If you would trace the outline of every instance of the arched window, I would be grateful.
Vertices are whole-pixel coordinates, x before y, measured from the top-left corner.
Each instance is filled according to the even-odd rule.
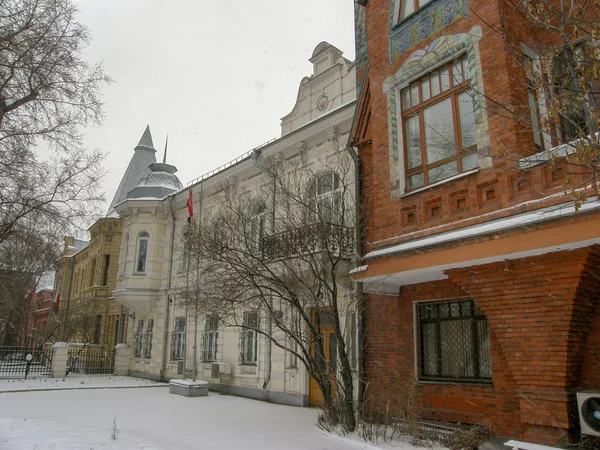
[[[265,225],[266,207],[263,201],[257,202],[252,210],[250,222],[249,246],[253,253],[258,253],[262,251],[263,239]]]
[[[138,236],[135,269],[136,273],[146,273],[146,268],[147,256],[148,250],[149,236],[147,232],[141,232]]]
[[[308,195],[309,221],[314,223],[318,222],[331,223],[339,223],[341,214],[341,204],[342,200],[339,176],[334,172],[326,172],[315,177],[309,186]]]

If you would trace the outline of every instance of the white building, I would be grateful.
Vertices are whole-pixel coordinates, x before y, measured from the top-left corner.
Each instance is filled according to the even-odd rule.
[[[191,188],[195,217],[216,212],[215,197],[225,182],[235,179],[245,192],[257,192],[273,181],[261,166],[268,160],[289,161],[297,158],[303,166],[318,174],[335,155],[343,154],[351,161],[345,149],[355,109],[356,87],[354,64],[344,58],[341,51],[324,41],[317,46],[310,60],[313,65],[313,74],[301,80],[296,103],[291,112],[281,119],[282,137],[247,152],[233,161],[198,178],[183,189],[175,174],[176,169],[165,162],[152,164],[150,173],[144,177],[138,186],[127,194],[127,199],[113,207],[122,220],[123,234],[115,299],[129,309],[130,313],[127,341],[132,346],[131,375],[154,379],[181,378],[185,359],[187,377],[193,366],[194,325],[190,314],[187,318],[176,296],[186,284],[186,273],[180,236],[188,221],[187,200]],[[224,326],[217,320],[202,314],[197,326],[199,333],[196,361],[199,378],[209,381],[213,390],[286,404],[303,405],[319,402],[315,389],[301,364],[293,364],[288,352],[270,344],[264,336],[246,333],[237,328]],[[349,324],[348,333],[355,333],[355,316],[344,318]],[[184,356],[183,336],[187,336],[187,352]],[[259,319],[247,316],[250,321]]]

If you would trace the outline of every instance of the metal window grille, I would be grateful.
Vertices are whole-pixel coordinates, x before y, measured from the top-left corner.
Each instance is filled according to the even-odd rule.
[[[257,361],[257,330],[259,326],[259,319],[257,311],[244,312],[243,327],[240,333],[240,346],[239,363],[245,365],[255,365]]]
[[[141,357],[142,353],[142,341],[143,327],[144,323],[143,319],[139,319],[135,335],[135,339],[134,356],[137,357]]]
[[[184,338],[185,328],[185,317],[176,317],[172,334],[171,343],[171,360],[179,360],[183,359]]]
[[[153,319],[148,319],[146,332],[144,333],[143,344],[143,348],[142,352],[144,358],[151,358],[152,349],[153,327]]]
[[[205,330],[203,336],[203,351],[202,355],[204,361],[217,361],[217,354],[218,346],[217,342],[218,338],[218,321],[219,319],[217,315],[207,315],[205,323]]]
[[[419,376],[421,380],[436,380],[491,381],[492,377],[489,324],[483,313],[472,300],[460,300],[451,302],[435,303],[422,303],[418,305],[417,310],[419,329]]]

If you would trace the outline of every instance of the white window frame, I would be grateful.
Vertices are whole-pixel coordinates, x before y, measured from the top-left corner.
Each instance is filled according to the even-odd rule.
[[[250,311],[243,312],[243,323],[240,332],[240,337],[239,360],[240,365],[244,365],[253,366],[257,365],[258,357],[257,358],[258,348],[258,334],[257,330],[259,326],[259,322],[260,318],[257,310]],[[250,319],[254,316],[254,320]],[[247,351],[251,349],[251,353]]]
[[[147,271],[147,267],[149,248],[149,234],[144,231],[138,234],[136,249],[136,256],[134,270],[135,274],[145,274]],[[142,245],[145,245],[145,254],[142,262],[141,258],[142,254]]]
[[[142,357],[149,359],[152,357],[152,347],[153,331],[154,319],[150,318],[147,321],[146,330],[143,335],[142,348]]]
[[[186,324],[186,320],[184,316],[179,316],[174,318],[173,330],[171,336],[171,353],[170,357],[171,361],[183,360],[184,355],[183,353],[184,349],[184,345]]]
[[[218,357],[219,317],[213,313],[205,316],[205,329],[203,334],[202,357],[205,362],[217,361]]]
[[[267,209],[265,203],[262,201],[257,201],[253,207],[250,219],[249,240],[248,244],[252,253],[255,254],[261,254],[263,247],[263,241],[265,233],[266,217]]]
[[[343,200],[342,195],[342,189],[339,174],[334,171],[327,171],[316,175],[310,182],[307,194],[308,198],[309,218],[309,223],[322,223],[339,224],[341,218],[339,215]],[[322,185],[322,181],[327,177],[331,177],[330,184],[332,189],[320,191]]]

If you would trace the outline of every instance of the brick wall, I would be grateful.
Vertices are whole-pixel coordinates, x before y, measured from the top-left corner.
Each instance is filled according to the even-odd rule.
[[[496,434],[550,445],[579,427],[574,394],[580,388],[600,388],[597,372],[600,344],[600,321],[597,313],[600,284],[591,272],[599,268],[600,247],[595,246],[511,261],[447,271],[448,280],[405,286],[398,296],[369,295],[366,302],[367,326],[367,375],[369,386],[367,404],[380,411],[395,403],[407,384],[411,384],[415,373],[415,348],[413,326],[413,301],[443,299],[467,296],[474,300],[486,316],[490,325],[493,386],[480,386],[445,383],[416,383],[419,414],[426,418],[457,422],[476,423],[484,419],[491,419]]]

